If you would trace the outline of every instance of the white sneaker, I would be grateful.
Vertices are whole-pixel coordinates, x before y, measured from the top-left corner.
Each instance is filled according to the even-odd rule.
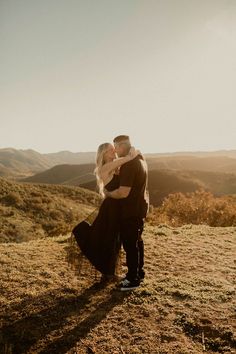
[[[135,289],[139,287],[140,286],[140,282],[138,281],[129,281],[128,279],[124,279],[121,283],[120,286],[120,290],[122,291],[126,291]]]

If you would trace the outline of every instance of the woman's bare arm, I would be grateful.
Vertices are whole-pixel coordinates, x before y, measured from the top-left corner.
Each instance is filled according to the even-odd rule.
[[[130,153],[126,156],[121,158],[119,158],[111,162],[109,162],[102,166],[101,170],[100,171],[101,174],[109,174],[114,171],[118,168],[120,167],[127,162],[133,159],[140,153],[139,151],[134,149],[135,148],[131,148],[131,149]]]

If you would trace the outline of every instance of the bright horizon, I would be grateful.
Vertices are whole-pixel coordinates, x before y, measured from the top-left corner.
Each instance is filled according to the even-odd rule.
[[[235,150],[236,128],[236,0],[146,0],[101,0],[95,3],[77,0],[21,1],[12,0],[0,2],[0,46],[1,50],[0,67],[0,148],[32,149],[42,153],[65,151],[78,152],[95,152],[99,143],[110,142],[117,134],[130,134],[131,142],[145,153],[160,153]]]
[[[180,154],[188,154],[215,153],[219,152],[220,153],[224,152],[228,153],[232,152],[236,152],[236,149],[221,149],[219,150],[189,150],[169,151],[164,151],[160,152],[156,151],[146,151],[142,150],[141,152],[144,154],[150,155],[154,154],[155,155],[159,154],[166,155],[171,154],[169,155]],[[7,147],[0,147],[0,151],[3,150],[14,149],[18,151],[24,151],[31,150],[37,152],[41,154],[62,153],[66,152],[73,153],[96,153],[96,150],[84,150],[76,151],[66,150],[46,151],[41,151],[30,148],[18,148],[10,146],[5,146]],[[138,149],[140,148],[136,145],[134,146]]]

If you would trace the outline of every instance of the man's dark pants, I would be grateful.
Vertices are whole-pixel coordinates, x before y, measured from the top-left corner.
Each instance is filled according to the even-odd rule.
[[[121,225],[120,234],[122,244],[126,253],[126,263],[128,268],[128,272],[126,278],[131,281],[139,281],[140,275],[142,275],[144,262],[144,251],[143,242],[141,237],[143,230],[143,219],[139,217],[131,217],[133,218],[128,218],[121,221]]]

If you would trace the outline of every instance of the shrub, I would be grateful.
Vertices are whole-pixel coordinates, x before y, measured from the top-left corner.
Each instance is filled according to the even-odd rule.
[[[56,210],[51,210],[49,213],[49,217],[54,220],[59,220],[63,218],[63,215],[60,211]]]
[[[15,192],[9,192],[9,193],[4,196],[3,196],[1,200],[3,204],[10,206],[20,206],[22,204],[22,200],[19,194]]]
[[[148,219],[151,224],[167,223],[172,226],[180,226],[184,224],[206,224],[210,226],[236,226],[236,202],[234,198],[225,196],[223,197],[215,197],[212,193],[201,190],[195,192],[186,194],[180,193],[171,194],[166,198],[164,200],[160,208],[154,208],[153,212],[149,214]]]
[[[52,236],[57,236],[61,234],[66,234],[68,231],[68,225],[66,225],[62,220],[61,222],[57,221],[51,221],[53,220],[46,222],[42,224],[43,229],[44,229],[47,234],[47,235]]]

